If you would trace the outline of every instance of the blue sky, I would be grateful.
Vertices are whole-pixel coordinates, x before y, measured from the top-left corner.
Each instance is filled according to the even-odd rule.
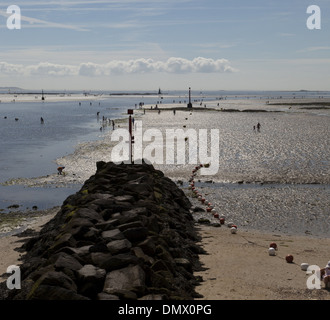
[[[93,1],[83,0],[54,1],[32,0],[0,1],[0,86],[17,86],[30,89],[52,89],[157,90],[159,86],[164,90],[185,89],[190,86],[199,90],[330,90],[330,0],[153,0],[97,0]],[[309,16],[306,12],[309,5],[318,5],[321,10],[321,30],[309,30],[305,24]],[[21,10],[21,30],[9,30],[6,25],[9,15],[6,11],[9,5],[18,5]]]

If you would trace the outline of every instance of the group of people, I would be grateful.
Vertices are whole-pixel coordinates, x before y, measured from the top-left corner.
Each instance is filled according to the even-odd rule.
[[[102,118],[102,127],[100,127],[100,131],[102,131],[103,130],[105,126],[107,126],[111,124],[114,131],[115,127],[115,123],[114,120],[112,120],[104,116]],[[97,114],[97,118],[99,119],[99,115],[100,113],[98,110]]]

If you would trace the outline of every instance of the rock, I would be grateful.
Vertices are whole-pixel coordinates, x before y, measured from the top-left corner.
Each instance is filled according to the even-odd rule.
[[[124,216],[131,216],[132,214],[135,215],[147,215],[148,213],[148,211],[146,207],[139,207],[129,210],[123,211],[122,214]]]
[[[106,277],[103,291],[110,294],[115,292],[118,290],[126,290],[141,293],[145,292],[145,274],[140,266],[136,265],[137,266],[131,266],[117,270],[109,272]]]
[[[146,295],[138,299],[139,300],[166,300],[166,295],[156,294],[149,294],[147,295]]]
[[[121,196],[118,196],[114,198],[116,202],[128,202],[132,203],[136,200],[135,199],[133,196],[129,195],[125,195]]]
[[[56,215],[41,230],[35,237],[28,240],[22,248],[28,252],[22,257],[22,290],[8,294],[8,299],[34,300],[56,299],[78,300],[159,299],[192,299],[197,296],[194,289],[199,279],[192,273],[201,267],[197,254],[206,253],[197,244],[199,239],[191,212],[191,204],[189,200],[173,181],[165,177],[163,173],[143,162],[132,165],[97,162],[97,173],[86,180],[81,190],[67,198]]]
[[[133,242],[140,241],[146,238],[148,234],[148,229],[144,227],[137,227],[135,228],[130,228],[123,231],[123,235],[130,241]]]
[[[138,258],[135,256],[130,254],[124,253],[122,254],[117,254],[108,258],[108,257],[101,260],[99,260],[99,262],[98,266],[107,270],[108,271],[122,268],[127,266],[131,264],[138,264]]]
[[[69,246],[67,247],[75,246],[76,241],[71,233],[67,233],[60,235],[56,242],[54,243],[50,249],[51,251],[55,252],[61,248],[64,247]]]
[[[164,261],[162,260],[157,260],[151,267],[151,269],[155,272],[162,270],[167,271],[169,271],[168,267]]]
[[[48,271],[39,278],[36,282],[36,288],[37,288],[42,285],[46,285],[50,286],[59,287],[72,291],[76,292],[77,291],[77,287],[76,285],[70,277],[66,275],[62,272],[52,271]],[[31,295],[35,294],[33,293],[35,292],[30,292]]]
[[[141,248],[145,254],[152,256],[154,255],[156,250],[156,246],[154,242],[151,238],[148,238],[143,241],[137,244],[137,246]]]
[[[113,296],[117,296],[120,300],[137,300],[138,297],[136,293],[132,291],[128,290],[122,290],[118,289],[116,290],[111,290],[112,294],[109,295]],[[106,291],[105,293],[107,293]]]
[[[90,253],[95,252],[102,252],[107,253],[109,252],[108,248],[106,244],[106,241],[102,241],[104,242],[98,242],[94,245],[89,246],[89,251]]]
[[[175,258],[174,260],[177,265],[184,267],[187,271],[192,272],[192,265],[188,259],[182,258]]]
[[[130,222],[128,223],[122,224],[119,226],[118,227],[119,230],[122,231],[126,230],[130,228],[143,227],[143,225],[141,221],[132,221],[134,222]]]
[[[92,253],[91,254],[91,260],[93,264],[93,265],[97,266],[101,268],[103,268],[103,266],[112,256],[110,252],[106,253],[102,252],[94,252]]]
[[[94,210],[90,208],[80,208],[75,212],[75,216],[80,218],[84,218],[92,222],[92,223],[96,223],[103,220],[100,214]]]
[[[102,232],[102,238],[107,241],[116,240],[120,240],[125,238],[124,234],[118,229],[112,229],[114,230],[110,230]]]
[[[54,265],[55,269],[64,269],[64,268],[72,270],[79,270],[82,266],[74,257],[66,253],[62,252],[56,254],[49,259],[49,261],[55,261],[51,263]]]
[[[118,240],[112,241],[110,242],[106,245],[108,250],[113,254],[116,254],[125,252],[129,251],[132,246],[131,242],[126,239],[121,239],[123,240]]]
[[[192,211],[195,212],[205,212],[205,209],[197,206],[193,207],[192,206]]]
[[[139,247],[134,247],[133,249],[132,247],[132,252],[134,253],[136,257],[143,259],[145,263],[152,265],[155,261],[153,258],[145,254],[141,248]]]
[[[88,264],[83,267],[77,272],[78,276],[79,284],[78,292],[81,294],[91,298],[95,297],[98,293],[102,291],[106,275],[106,271],[104,269],[98,268],[92,265]]]
[[[203,218],[199,218],[198,221],[198,223],[205,224],[210,224],[211,223],[209,219]]]
[[[66,289],[58,286],[44,285],[39,285],[29,297],[28,295],[28,299],[35,300],[80,300],[78,301],[85,300],[90,300],[88,297],[78,294],[75,291]]]
[[[117,226],[119,225],[119,220],[117,219],[113,219],[103,222],[101,222],[96,224],[95,227],[100,229],[104,231],[113,229]]]
[[[119,300],[119,297],[115,295],[104,293],[106,292],[102,292],[97,295],[97,300]]]

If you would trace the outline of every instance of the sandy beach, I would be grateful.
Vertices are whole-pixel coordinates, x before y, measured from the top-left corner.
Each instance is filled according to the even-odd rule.
[[[201,300],[310,300],[319,299],[330,300],[330,291],[326,290],[323,283],[321,289],[307,289],[307,281],[310,276],[301,270],[301,263],[307,263],[311,265],[318,265],[321,269],[327,264],[329,257],[330,238],[319,239],[308,237],[240,230],[235,234],[231,234],[230,229],[226,227],[217,228],[206,226],[200,226],[199,229],[203,239],[201,243],[207,254],[199,257],[206,271],[196,273],[203,277],[204,281],[197,288],[197,292],[204,296]],[[269,256],[268,251],[269,245],[272,241],[278,245],[276,256]],[[293,263],[286,263],[285,256],[292,253],[294,259]]]
[[[8,266],[13,265],[20,265],[21,263],[19,259],[24,252],[20,252],[19,248],[22,246],[22,242],[30,237],[30,235],[24,237],[24,231],[28,230],[32,232],[39,232],[43,225],[47,223],[58,212],[59,208],[56,207],[51,209],[38,212],[33,218],[28,219],[28,221],[20,224],[21,228],[14,229],[10,232],[11,231],[3,232],[5,231],[2,224],[2,236],[0,236],[0,252],[1,256],[0,265],[0,282],[6,281],[8,276],[6,273]]]
[[[199,256],[206,270],[197,273],[205,280],[195,290],[207,300],[287,300],[330,299],[330,292],[324,289],[316,290],[307,289],[306,283],[308,276],[300,267],[301,262],[322,267],[330,260],[329,189],[329,110],[317,109],[309,110],[301,109],[297,106],[272,106],[283,112],[220,112],[221,104],[219,110],[195,111],[177,111],[175,116],[171,110],[152,111],[147,105],[145,116],[140,109],[136,120],[143,119],[143,129],[156,128],[165,134],[167,128],[186,128],[203,129],[220,128],[220,146],[219,169],[217,173],[211,176],[196,176],[196,185],[214,204],[217,211],[226,216],[226,221],[232,221],[239,226],[237,234],[231,234],[230,229],[225,226],[219,228],[197,224],[202,239],[201,244],[208,254]],[[66,175],[59,178],[56,174],[32,179],[17,179],[11,183],[33,186],[64,185],[73,181],[82,183],[95,172],[95,161],[112,161],[109,150],[114,144],[110,133],[104,140],[79,145],[74,154],[63,157],[58,161],[66,166]],[[181,180],[183,190],[191,199],[193,205],[200,205],[188,189],[188,182],[194,164],[175,165],[153,164],[175,182]],[[0,247],[1,257],[0,274],[4,273],[8,265],[19,263],[18,259],[20,254],[13,249],[21,244],[16,236],[0,236]],[[268,256],[268,247],[271,242],[276,242],[278,246],[276,256]],[[49,215],[36,220],[29,226],[38,228],[53,215]],[[265,102],[249,102],[249,106],[243,108],[265,108]],[[254,132],[253,127],[259,120],[262,124],[261,132]],[[291,253],[294,257],[294,263],[287,263],[284,257]],[[122,121],[121,128],[127,125]],[[236,102],[235,108],[241,103]]]
[[[200,285],[196,287],[196,292],[204,297],[199,300],[330,300],[330,292],[324,288],[324,283],[321,284],[321,289],[307,289],[307,281],[310,275],[301,270],[300,263],[306,263],[323,267],[327,262],[329,253],[330,239],[326,238],[321,239],[304,236],[295,236],[255,231],[238,230],[237,234],[232,234],[227,226],[215,227],[198,224],[197,228],[202,240],[199,244],[206,251],[206,255],[200,255],[200,260],[205,270],[195,273],[203,279]],[[4,273],[9,265],[20,265],[20,258],[23,252],[17,251],[27,237],[22,237],[18,234],[5,236],[0,238],[0,250],[1,254],[0,271],[1,275],[0,282],[6,282],[8,275]],[[33,220],[28,227],[36,232],[58,212],[54,211]],[[276,256],[269,256],[268,251],[269,244],[273,242],[277,244]],[[288,263],[284,260],[287,254],[292,254],[294,258],[293,263]]]

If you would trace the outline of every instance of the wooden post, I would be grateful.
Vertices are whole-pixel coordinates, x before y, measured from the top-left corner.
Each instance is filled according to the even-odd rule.
[[[131,115],[133,114],[133,109],[128,109],[129,119],[129,159],[132,165],[133,161],[132,146],[133,142],[132,129],[132,119]]]
[[[189,104],[188,102],[187,108],[192,108],[191,97],[191,89],[189,86]]]

